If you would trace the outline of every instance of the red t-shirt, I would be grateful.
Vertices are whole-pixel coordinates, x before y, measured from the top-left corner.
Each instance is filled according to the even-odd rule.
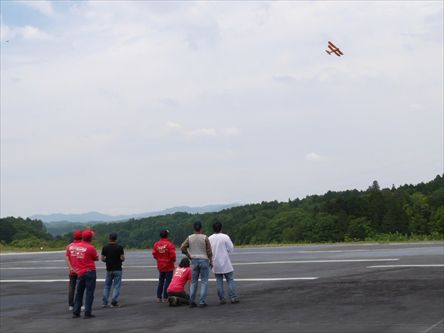
[[[84,275],[86,271],[96,270],[95,263],[98,259],[98,255],[95,247],[91,243],[83,241],[78,242],[80,243],[72,244],[70,255],[71,264],[77,273],[78,277],[80,277]]]
[[[192,276],[192,272],[190,267],[184,267],[186,268],[178,267],[175,271],[171,282],[167,290],[167,292],[177,292],[179,293],[184,292],[184,288],[187,281],[191,280]]]
[[[170,272],[174,270],[174,266],[176,259],[176,250],[175,246],[168,238],[162,238],[154,244],[152,251],[152,256],[156,259],[159,272]]]
[[[66,248],[66,255],[68,258],[74,270],[76,270],[74,261],[76,260],[76,253],[74,249],[77,244],[81,242],[81,240],[74,240],[73,242],[69,244]],[[70,272],[69,275],[72,276],[77,274],[74,272]]]

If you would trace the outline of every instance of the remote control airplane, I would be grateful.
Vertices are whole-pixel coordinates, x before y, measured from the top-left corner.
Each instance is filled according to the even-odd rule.
[[[336,54],[338,56],[344,55],[343,54],[339,48],[335,46],[332,42],[328,41],[328,46],[329,50],[324,50],[330,55],[332,53]]]

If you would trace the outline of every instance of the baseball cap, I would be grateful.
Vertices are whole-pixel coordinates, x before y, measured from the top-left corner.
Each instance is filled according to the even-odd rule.
[[[76,230],[73,232],[73,236],[74,240],[78,240],[82,239],[82,232],[80,230]]]
[[[87,229],[82,232],[82,239],[85,240],[90,240],[95,234],[95,232],[89,229]]]

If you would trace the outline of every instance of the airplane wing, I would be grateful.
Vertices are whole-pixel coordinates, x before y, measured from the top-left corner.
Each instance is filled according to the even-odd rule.
[[[336,49],[338,48],[330,41],[328,41],[329,48],[331,44],[331,48],[332,47]]]
[[[332,46],[329,44],[328,47],[331,51],[335,52],[337,49],[336,47]]]
[[[337,50],[333,52],[335,53],[335,54],[340,57],[341,55],[343,53],[338,50]]]
[[[340,49],[337,49],[337,51],[340,55],[344,55],[343,54]]]

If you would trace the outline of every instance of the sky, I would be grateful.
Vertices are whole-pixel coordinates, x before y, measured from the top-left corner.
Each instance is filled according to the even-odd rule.
[[[443,173],[443,1],[348,1],[246,2],[64,1],[1,1],[1,216],[30,216],[34,214],[100,212],[113,215],[147,212],[181,205],[200,206],[210,204],[243,203],[302,198],[308,195],[352,189],[365,190],[376,179],[382,188],[429,181]],[[325,51],[328,40],[340,47],[345,56],[328,55]]]

